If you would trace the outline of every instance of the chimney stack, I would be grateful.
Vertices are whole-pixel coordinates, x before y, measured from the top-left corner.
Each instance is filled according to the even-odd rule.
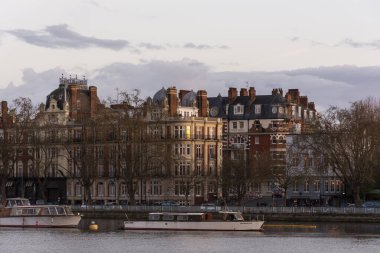
[[[190,92],[189,90],[180,90],[179,93],[179,98],[181,102],[182,100],[182,99],[186,94]]]
[[[254,87],[250,87],[249,90],[249,96],[251,101],[253,101],[256,97],[256,91]]]
[[[197,93],[198,111],[198,116],[201,117],[207,117],[208,107],[207,92],[204,90],[199,90]]]
[[[97,87],[93,86],[91,86],[89,87],[90,93],[90,111],[92,117],[96,112],[97,106]]]
[[[308,108],[311,110],[315,111],[315,103],[313,102],[309,102],[308,104]]]
[[[306,96],[300,96],[300,105],[305,108],[308,108],[308,97]]]
[[[177,90],[175,86],[174,86],[167,89],[168,103],[169,109],[168,107],[168,112],[169,116],[173,117],[177,116],[178,101],[177,98]]]
[[[240,92],[240,96],[248,96],[248,92],[246,88],[241,88]]]
[[[230,86],[228,93],[229,104],[230,103],[231,103],[236,99],[237,95],[237,89],[235,88],[231,88]]]
[[[78,115],[77,108],[77,98],[78,100],[77,94],[78,86],[74,84],[73,85],[69,85],[69,91],[71,96],[69,104],[70,106],[70,112],[69,114],[70,118],[75,119],[77,119],[77,113]]]

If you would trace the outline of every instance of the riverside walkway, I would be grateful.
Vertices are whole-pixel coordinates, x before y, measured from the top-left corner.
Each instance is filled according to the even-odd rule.
[[[262,219],[262,217],[269,221],[338,221],[361,222],[380,222],[380,208],[368,208],[346,207],[257,207],[235,206],[229,206],[227,210],[236,211],[240,211],[246,216],[252,219]],[[119,219],[125,218],[127,214],[130,217],[144,217],[150,212],[217,212],[223,209],[221,207],[203,208],[200,206],[120,206],[122,205],[108,206],[95,205],[86,207],[76,206],[72,206],[73,211],[82,213],[86,217],[112,218]]]

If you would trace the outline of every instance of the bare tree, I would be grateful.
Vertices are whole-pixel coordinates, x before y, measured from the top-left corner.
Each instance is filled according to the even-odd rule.
[[[361,205],[361,190],[364,185],[373,183],[375,170],[378,166],[379,147],[380,143],[379,134],[380,106],[378,102],[369,98],[368,99],[355,102],[347,109],[343,109],[336,107],[330,107],[324,115],[322,115],[318,123],[310,134],[305,138],[312,149],[323,155],[325,162],[334,173],[338,177],[343,181],[346,187],[352,190],[353,195],[356,207]]]

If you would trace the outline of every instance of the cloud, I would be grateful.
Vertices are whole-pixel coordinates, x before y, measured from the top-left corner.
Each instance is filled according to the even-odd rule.
[[[67,24],[61,24],[59,25],[48,26],[44,29],[39,31],[35,31],[23,29],[11,30],[5,31],[8,33],[27,43],[41,47],[61,49],[61,48],[84,49],[82,48],[97,47],[104,48],[114,50],[120,50],[129,46],[129,42],[125,40],[118,40],[100,39],[93,37],[85,36],[73,31],[69,29]]]
[[[335,66],[331,67],[309,68],[287,71],[265,72],[212,72],[210,68],[201,62],[189,59],[185,59],[178,61],[143,61],[139,64],[117,62],[95,70],[82,70],[86,73],[69,73],[80,76],[84,74],[88,77],[89,85],[94,85],[98,87],[98,94],[100,98],[115,97],[116,89],[130,91],[134,89],[140,89],[143,97],[152,96],[163,87],[175,86],[179,89],[195,90],[205,89],[210,97],[220,94],[227,96],[229,87],[241,88],[253,85],[259,95],[271,94],[272,88],[282,88],[285,92],[289,89],[299,88],[301,95],[308,96],[309,100],[315,102],[318,110],[322,111],[332,105],[343,107],[348,106],[350,102],[356,101],[380,93],[380,67]],[[36,103],[45,102],[46,96],[52,91],[58,87],[61,74],[68,75],[63,69],[56,68],[42,72],[37,72],[32,69],[23,70],[23,84],[9,85],[5,88],[0,90],[0,100],[6,99],[10,101],[20,96],[29,97]]]
[[[337,44],[336,46],[343,46],[341,45],[349,46],[355,48],[369,48],[380,49],[380,40],[376,40],[369,42],[358,42],[353,40],[349,38],[346,38],[346,39]]]
[[[150,49],[155,50],[167,49],[164,46],[152,44],[153,43],[140,43],[138,46],[142,48]]]
[[[227,49],[231,48],[227,46],[226,45],[218,46],[212,46],[205,44],[199,44],[197,45],[193,43],[190,42],[183,45],[183,48],[188,49],[206,50],[215,49]]]

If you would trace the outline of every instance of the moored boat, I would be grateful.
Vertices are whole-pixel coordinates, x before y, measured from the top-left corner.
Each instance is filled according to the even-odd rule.
[[[11,227],[59,227],[76,228],[80,222],[81,216],[79,215],[74,215],[69,206],[55,205],[31,205],[28,199],[22,198],[12,198],[7,200],[6,206],[0,209],[0,226]]]
[[[265,221],[245,221],[241,213],[240,212],[226,211],[220,211],[219,214],[220,219],[214,219],[212,213],[181,213],[165,212],[149,213],[149,218],[145,221],[129,221],[131,220],[124,221],[124,229],[129,230],[194,230],[217,231],[260,231]]]

